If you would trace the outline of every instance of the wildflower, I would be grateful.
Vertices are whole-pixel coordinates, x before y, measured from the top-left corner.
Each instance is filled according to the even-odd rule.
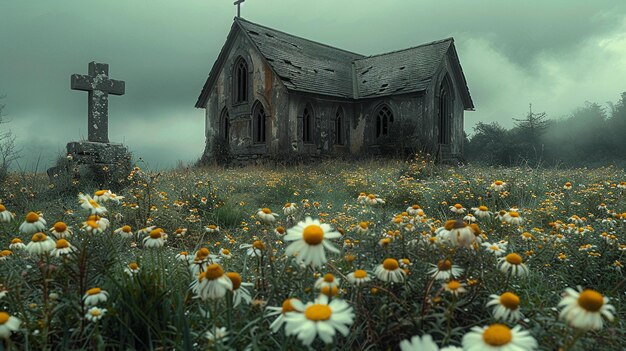
[[[145,237],[143,240],[144,247],[151,248],[159,248],[164,246],[164,240],[163,236],[164,232],[163,229],[159,228],[154,228],[156,229],[151,230],[149,236]]]
[[[464,351],[460,348],[452,346],[446,347],[440,349],[429,334],[426,334],[421,337],[417,335],[413,336],[410,340],[405,340],[401,341],[399,345],[401,351]]]
[[[295,213],[297,210],[296,204],[294,203],[286,203],[283,207],[283,211],[285,216],[289,216],[295,214]]]
[[[103,203],[109,200],[113,194],[112,194],[110,190],[98,190],[94,193],[93,200],[99,203]]]
[[[466,209],[460,204],[458,204],[458,203],[454,205],[449,207],[449,210],[453,212],[454,213],[461,214],[465,213]]]
[[[252,298],[250,292],[246,288],[254,285],[251,283],[242,282],[242,279],[240,274],[236,272],[227,272],[226,275],[232,283],[233,301],[233,307],[238,306],[242,301],[247,304],[251,303]]]
[[[432,268],[426,274],[432,274],[432,277],[438,280],[447,280],[451,278],[459,277],[463,273],[463,269],[457,266],[452,264],[451,260],[445,259],[447,260],[441,260],[435,265],[431,264]]]
[[[0,338],[7,339],[9,338],[12,332],[18,331],[21,323],[21,321],[17,318],[8,314],[7,312],[0,312]]]
[[[55,244],[54,240],[46,236],[44,233],[38,232],[33,235],[31,241],[26,247],[26,251],[34,255],[47,253],[51,251],[55,248]]]
[[[15,215],[6,209],[6,207],[2,204],[0,204],[0,223],[8,223],[12,220],[14,219]]]
[[[514,323],[521,319],[523,316],[519,309],[520,301],[519,296],[511,292],[506,292],[500,295],[496,295],[494,294],[490,295],[491,300],[486,304],[487,307],[491,306],[495,306],[493,310],[494,318],[505,322]]]
[[[594,290],[590,289],[581,290],[579,286],[577,291],[571,288],[566,288],[565,295],[559,303],[558,306],[563,308],[560,313],[560,318],[565,320],[573,327],[585,330],[600,330],[603,326],[603,316],[610,321],[614,320],[615,307],[609,304],[609,298]]]
[[[176,255],[175,258],[179,261],[188,262],[189,256],[188,252],[186,251],[182,251]]]
[[[108,219],[101,217],[97,215],[90,215],[85,223],[84,221],[81,229],[89,233],[96,234],[101,233],[108,228],[110,223]]]
[[[510,224],[515,225],[519,225],[523,222],[523,218],[521,217],[520,216],[518,212],[514,211],[510,211],[503,216],[503,221]]]
[[[471,331],[464,335],[462,341],[463,349],[467,351],[531,351],[537,348],[537,341],[532,337],[528,331],[521,330],[521,326],[518,325],[511,329],[507,326],[502,324],[493,324],[489,326],[479,327],[477,326],[472,328]]]
[[[449,292],[453,295],[458,297],[459,295],[468,292],[465,288],[466,284],[462,283],[457,280],[451,280],[448,282],[443,284],[444,290]]]
[[[284,237],[284,241],[295,241],[286,248],[285,254],[290,255],[297,255],[297,260],[301,262],[305,265],[311,265],[314,267],[319,267],[327,262],[325,248],[334,253],[339,253],[338,249],[329,243],[326,239],[331,239],[341,237],[340,233],[336,231],[332,231],[331,226],[325,223],[321,224],[318,220],[314,220],[307,216],[305,221],[301,221],[295,226],[289,229]]]
[[[83,297],[84,303],[89,306],[94,306],[102,302],[106,302],[108,298],[108,292],[102,290],[98,287],[95,287],[88,290],[87,291]]]
[[[247,249],[246,253],[248,256],[261,257],[263,254],[263,252],[266,248],[266,244],[259,240],[255,240],[252,244],[244,244],[240,246],[240,248],[245,249]]]
[[[208,299],[216,299],[225,296],[227,291],[233,291],[233,286],[232,281],[225,274],[223,268],[218,264],[214,263],[208,266],[207,266],[205,271],[199,274],[198,278],[192,284],[192,288],[196,298],[199,298],[204,301]]]
[[[388,282],[397,282],[399,283],[404,281],[406,273],[403,269],[400,268],[399,263],[396,259],[388,258],[383,261],[384,262],[375,268],[374,273],[380,280]]]
[[[500,180],[495,180],[489,187],[495,191],[499,192],[504,190],[507,184],[504,182]]]
[[[286,232],[285,228],[281,226],[277,226],[279,227],[275,228],[274,232],[277,236],[282,237]]]
[[[269,307],[267,308],[270,312],[266,315],[269,316],[279,315],[270,325],[270,329],[275,333],[281,328],[285,321],[285,315],[290,312],[300,312],[304,311],[304,306],[301,301],[295,298],[289,298],[284,300],[281,307]]]
[[[566,190],[570,190],[572,187],[572,183],[570,182],[566,182],[563,187]]]
[[[364,203],[372,206],[380,204],[384,204],[385,202],[383,199],[378,197],[379,196],[374,194],[370,194],[365,198]]]
[[[269,224],[270,223],[274,222],[278,216],[279,215],[274,213],[268,208],[262,208],[260,209],[259,209],[256,215],[264,222]]]
[[[102,309],[97,307],[91,307],[87,312],[85,316],[86,319],[92,322],[96,322],[103,318],[107,311],[106,309]]]
[[[216,233],[220,231],[220,230],[219,226],[211,224],[205,228],[205,232],[210,233]]]
[[[188,230],[185,228],[179,228],[177,229],[176,229],[174,233],[173,232],[175,238],[180,238],[184,237]]]
[[[520,236],[523,241],[533,241],[535,238],[533,234],[528,232],[523,232]]]
[[[356,229],[357,234],[365,234],[368,232],[369,228],[369,222],[360,222]]]
[[[328,273],[321,277],[315,282],[314,287],[316,289],[321,290],[324,288],[329,289],[338,288],[340,282],[340,278],[335,278],[333,274],[329,273]]]
[[[492,216],[493,214],[488,208],[487,206],[482,205],[477,208],[473,208],[471,209],[474,213],[475,216],[481,218],[488,218]]]
[[[361,204],[361,205],[365,204],[365,200],[367,199],[367,196],[365,192],[361,192],[357,198],[357,203]]]
[[[419,205],[415,204],[406,209],[406,211],[409,215],[414,216],[418,215],[419,211],[421,208]]]
[[[224,341],[228,340],[228,332],[226,328],[227,327],[221,327],[219,328],[210,328],[212,329],[208,331],[203,335],[211,342],[215,342],[219,340]]]
[[[62,239],[69,238],[73,233],[71,229],[71,227],[67,226],[67,224],[63,222],[56,222],[52,228],[50,228],[51,233],[58,239]]]
[[[372,279],[369,275],[365,270],[357,270],[353,272],[352,272],[347,275],[347,278],[348,282],[357,286],[360,286],[368,282]]]
[[[126,239],[134,237],[133,236],[132,230],[131,226],[127,225],[125,225],[121,227],[115,230],[114,229],[114,234],[119,234],[121,237]]]
[[[353,324],[354,320],[354,315],[352,307],[346,302],[340,299],[333,299],[329,304],[327,295],[320,295],[315,301],[307,304],[304,309],[303,313],[292,312],[285,314],[285,319],[286,325],[285,329],[286,335],[296,335],[299,340],[305,345],[310,345],[317,335],[327,344],[331,343],[337,331],[346,336],[349,332],[349,326]]]
[[[523,276],[528,274],[529,270],[525,264],[523,263],[522,258],[519,254],[515,253],[511,253],[506,256],[498,259],[499,264],[499,268],[503,273],[512,275],[513,276]]]
[[[476,217],[473,217],[475,216],[471,214],[467,214],[463,219],[465,221],[469,223],[473,223],[476,222]]]
[[[9,245],[9,249],[14,250],[22,250],[26,248],[26,246],[22,241],[20,238],[14,238],[11,240],[11,244]]]
[[[82,208],[87,210],[93,215],[101,215],[107,212],[107,209],[92,198],[88,195],[84,195],[82,193],[78,195],[80,204]]]
[[[131,262],[124,268],[124,272],[130,276],[131,277],[138,274],[140,272],[140,268],[138,264],[135,262]]]
[[[72,252],[76,250],[76,248],[71,245],[66,239],[59,239],[56,243],[56,248],[51,251],[51,256],[55,257],[59,257],[62,255],[67,255]]]
[[[8,250],[3,250],[1,251],[0,252],[0,260],[4,260],[8,258],[8,256],[12,255],[12,251]]]
[[[29,212],[25,218],[25,221],[20,225],[19,229],[21,233],[28,235],[43,231],[45,229],[46,223],[42,215],[34,212]]]
[[[220,256],[221,256],[228,259],[232,258],[232,254],[231,254],[230,250],[229,250],[225,248],[221,248],[220,251]]]
[[[482,243],[482,246],[486,248],[486,251],[492,253],[497,257],[501,256],[502,255],[506,252],[507,244],[506,242],[496,243],[492,243],[484,242],[486,243]]]
[[[446,222],[444,227],[448,232],[447,238],[449,242],[456,246],[470,248],[476,239],[476,238],[471,227],[467,225],[464,221],[460,220],[451,220]]]

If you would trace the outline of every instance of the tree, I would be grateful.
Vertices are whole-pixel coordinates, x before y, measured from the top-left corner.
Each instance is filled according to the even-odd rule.
[[[19,154],[20,150],[17,149],[16,140],[16,136],[9,130],[1,131],[5,129],[3,127],[0,131],[0,184],[3,183],[6,178],[9,169],[12,163],[19,158]],[[9,122],[5,120],[2,118],[5,116],[3,112],[6,105],[4,104],[0,104],[0,126]],[[6,96],[0,96],[0,99],[2,99]]]

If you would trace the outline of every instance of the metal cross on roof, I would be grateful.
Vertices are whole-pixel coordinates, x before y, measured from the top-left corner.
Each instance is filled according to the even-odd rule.
[[[125,94],[125,82],[120,80],[113,80],[108,78],[108,64],[92,62],[90,62],[88,68],[88,75],[73,74],[71,77],[71,89],[74,90],[88,91],[88,141],[93,142],[109,143],[108,136],[108,94],[121,95]]]
[[[243,2],[245,2],[245,0],[237,0],[233,3],[237,6],[237,17],[240,17],[240,7]]]

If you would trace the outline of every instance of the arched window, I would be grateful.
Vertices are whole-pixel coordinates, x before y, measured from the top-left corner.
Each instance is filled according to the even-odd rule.
[[[344,140],[344,130],[343,126],[344,120],[344,112],[343,110],[340,106],[336,111],[334,127],[335,131],[335,144],[339,145],[343,145],[345,141]]]
[[[451,127],[453,111],[453,102],[451,84],[449,76],[446,74],[441,84],[439,94],[438,119],[438,143],[443,144],[449,144],[451,137]]]
[[[389,135],[391,125],[394,119],[393,114],[391,110],[387,105],[382,105],[378,110],[376,116],[376,138],[387,136]]]
[[[235,99],[235,103],[239,103],[244,102],[248,100],[248,66],[245,60],[241,56],[236,62],[235,68],[234,81],[234,85],[235,89],[234,91]]]
[[[305,143],[309,143],[309,144],[314,142],[313,138],[314,120],[313,112],[311,106],[307,104],[304,109],[303,113],[302,124],[303,129],[302,140]]]
[[[229,130],[230,126],[229,115],[228,109],[224,108],[220,120],[220,133],[224,140],[228,143],[229,141]]]
[[[266,143],[266,116],[263,105],[258,101],[253,109],[253,139],[254,143]]]

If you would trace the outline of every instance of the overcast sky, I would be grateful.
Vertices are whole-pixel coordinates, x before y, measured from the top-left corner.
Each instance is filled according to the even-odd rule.
[[[0,0],[0,88],[9,124],[23,149],[22,167],[32,169],[37,158],[41,158],[40,171],[51,165],[55,156],[65,153],[66,142],[87,138],[87,92],[70,90],[70,74],[86,74],[88,61],[108,62],[111,78],[126,80],[126,95],[109,97],[109,137],[111,142],[125,142],[136,157],[143,157],[153,169],[174,166],[177,160],[192,161],[200,156],[204,146],[204,111],[193,107],[211,67],[224,43],[236,11],[232,0],[62,0]],[[626,1],[602,0],[314,0],[247,0],[242,7],[242,18],[286,32],[366,55],[400,49],[443,38],[453,36],[476,108],[476,112],[466,112],[466,130],[469,134],[478,121],[498,121],[509,128],[513,118],[522,117],[532,101],[534,111],[544,111],[552,118],[565,116],[586,101],[599,102],[616,101],[626,88]]]

